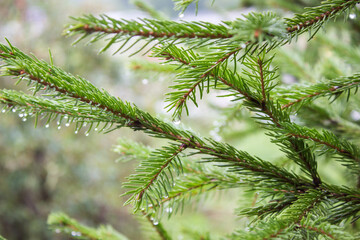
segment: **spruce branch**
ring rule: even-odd
[[[231,82],[218,75],[217,73],[227,71],[228,75],[235,74],[220,66],[221,64],[229,59],[232,55],[236,55],[241,49],[240,47],[231,52],[226,54],[219,60],[214,59],[210,61],[204,61],[203,57],[192,51],[184,51],[184,49],[171,46],[164,50],[160,48],[155,50],[155,56],[159,56],[169,62],[178,62],[187,67],[177,76],[176,85],[172,86],[175,91],[167,94],[168,96],[167,101],[171,103],[166,107],[170,109],[175,108],[173,116],[180,117],[184,107],[188,115],[187,100],[190,99],[197,107],[196,93],[196,89],[198,89],[200,94],[200,98],[202,98],[205,91],[209,92],[209,87],[216,87],[218,79],[222,83],[230,88],[242,93],[245,96],[247,93],[235,85],[235,81]],[[215,83],[211,83],[210,77],[215,80]]]
[[[359,167],[360,159],[359,155],[360,151],[358,147],[350,142],[344,139],[339,139],[336,135],[329,131],[322,130],[322,134],[315,129],[309,128],[292,123],[283,123],[282,125],[283,129],[279,129],[279,132],[283,132],[283,137],[292,136],[290,137],[305,139],[310,140],[327,148],[330,150],[335,150],[335,152],[344,158],[339,161],[344,161],[346,166],[355,171],[358,171]],[[280,135],[277,137],[281,137]]]
[[[72,19],[77,23],[68,25],[64,31],[67,36],[71,36],[77,34],[81,34],[81,36],[76,42],[80,41],[90,35],[95,35],[91,41],[92,42],[97,41],[111,34],[115,35],[109,39],[109,43],[101,50],[101,52],[105,51],[112,45],[117,42],[125,42],[117,49],[115,53],[121,51],[124,46],[134,37],[138,37],[135,43],[131,44],[125,51],[131,48],[141,39],[147,39],[147,44],[140,49],[142,49],[147,45],[156,40],[155,45],[166,42],[171,44],[178,43],[184,43],[196,46],[213,44],[222,39],[228,39],[233,36],[229,32],[229,23],[225,22],[221,24],[214,24],[207,22],[178,22],[166,20],[143,19],[130,21],[125,19],[119,20],[103,15],[96,17],[92,15],[85,15],[85,16]]]
[[[9,48],[1,44],[0,48],[2,52],[0,56],[6,62],[1,68],[5,74],[12,75],[22,78],[27,76],[32,81],[38,84],[49,86],[53,90],[65,95],[123,118],[126,122],[126,126],[135,130],[141,130],[155,137],[166,138],[185,145],[189,148],[194,149],[199,153],[210,155],[209,161],[221,163],[239,173],[246,172],[256,175],[258,179],[267,179],[272,181],[275,179],[284,184],[292,186],[296,188],[304,188],[306,189],[312,185],[308,181],[270,163],[252,156],[245,152],[237,150],[230,145],[222,144],[211,139],[206,139],[206,142],[189,131],[185,131],[175,128],[171,125],[153,117],[149,114],[126,102],[112,96],[105,91],[101,91],[92,84],[81,78],[77,78],[52,65],[46,63],[29,57],[13,46]],[[53,69],[52,74],[48,74],[48,68]]]
[[[324,82],[322,82],[312,85],[308,86],[300,85],[294,85],[287,89],[283,88],[279,88],[275,91],[276,93],[276,97],[282,104],[282,109],[288,108],[296,104],[301,104],[303,105],[320,97],[325,97],[327,96],[337,98],[343,93],[347,92],[349,96],[351,90],[355,88],[355,93],[356,93],[360,83],[360,74],[357,73],[353,75],[346,77],[342,77]]]
[[[60,212],[55,213],[51,213],[48,217],[47,223],[51,229],[58,233],[62,232],[68,235],[73,239],[82,239],[95,240],[99,239],[120,240],[126,240],[127,238],[123,235],[119,233],[114,229],[110,226],[101,226],[97,229],[91,228],[82,224],[71,218],[65,214]]]
[[[309,28],[315,29],[315,34],[325,22],[335,18],[349,9],[353,7],[360,2],[359,0],[328,0],[322,2],[319,6],[307,8],[307,11],[301,14],[296,14],[294,18],[287,18],[286,22],[288,26],[286,30],[293,35],[297,35],[308,31],[308,27]]]
[[[137,173],[129,176],[128,178],[129,182],[125,183],[123,187],[132,189],[122,195],[132,194],[132,196],[127,200],[125,204],[129,204],[131,202],[135,202],[135,211],[138,211],[145,199],[148,206],[150,201],[152,205],[159,204],[162,199],[169,194],[168,192],[173,184],[173,177],[171,171],[175,170],[179,173],[182,167],[178,155],[187,148],[186,144],[179,145],[172,145],[153,152],[148,158],[142,161],[140,166],[136,170]],[[170,180],[167,173],[171,176]]]
[[[175,5],[174,9],[176,10],[180,10],[181,13],[183,13],[187,8],[190,4],[195,3],[196,5],[196,14],[198,11],[198,4],[199,0],[172,0],[175,4]]]
[[[126,121],[124,119],[112,114],[107,113],[100,109],[94,108],[84,104],[79,104],[71,98],[64,97],[62,98],[57,97],[55,101],[49,98],[35,96],[12,90],[0,90],[0,103],[6,107],[1,111],[6,113],[6,110],[10,110],[20,112],[18,117],[21,117],[24,122],[29,117],[35,117],[35,122],[37,123],[39,117],[44,118],[48,118],[47,124],[51,121],[58,119],[59,128],[62,121],[66,121],[65,125],[68,126],[72,123],[78,124],[76,128],[78,132],[84,123],[89,123],[92,125],[96,124],[96,131],[101,123],[110,124],[116,124],[117,127],[126,125]],[[105,128],[101,128],[101,132]]]

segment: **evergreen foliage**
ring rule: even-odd
[[[1,75],[14,77],[16,84],[26,81],[32,94],[6,89],[0,90],[0,101],[4,112],[18,112],[24,120],[35,117],[35,125],[42,121],[47,126],[52,122],[74,124],[77,132],[82,128],[106,133],[124,127],[143,132],[151,136],[168,140],[167,144],[155,150],[137,143],[121,140],[115,150],[127,158],[139,160],[138,166],[123,187],[127,189],[125,196],[129,196],[125,204],[133,206],[134,213],[140,216],[156,232],[159,239],[171,239],[171,235],[160,221],[165,216],[171,217],[181,211],[190,202],[223,189],[238,188],[256,193],[262,201],[256,201],[252,207],[237,209],[237,215],[254,220],[244,229],[235,230],[227,239],[357,239],[348,229],[360,218],[360,193],[359,189],[360,151],[355,141],[330,128],[319,129],[304,116],[311,110],[315,111],[320,119],[327,120],[330,116],[323,107],[314,104],[325,96],[333,103],[347,104],[356,93],[360,80],[359,72],[315,82],[281,85],[279,74],[282,65],[276,66],[278,56],[274,54],[281,46],[296,41],[302,33],[309,34],[308,41],[320,34],[319,30],[327,23],[343,16],[347,19],[350,11],[355,11],[358,0],[327,0],[318,6],[310,7],[290,18],[282,18],[274,13],[251,13],[233,21],[225,21],[219,24],[204,22],[192,22],[164,20],[153,12],[154,19],[141,19],[137,20],[115,19],[105,15],[74,17],[64,31],[67,36],[80,35],[76,43],[91,36],[90,44],[105,38],[107,42],[100,53],[116,45],[115,54],[133,50],[132,54],[151,52],[150,56],[161,59],[163,63],[178,66],[173,70],[178,73],[167,97],[167,109],[173,112],[173,123],[154,116],[92,84],[83,78],[66,72],[53,64],[28,55],[11,44],[0,44]],[[285,155],[288,166],[262,159],[227,143],[199,135],[176,124],[184,114],[190,115],[189,101],[199,108],[198,99],[213,90],[221,96],[230,97],[237,105],[232,109],[235,113],[244,108],[259,126],[266,130],[271,139]],[[112,228],[103,226],[96,229],[84,226],[61,212],[49,215],[48,223],[55,232],[60,231],[79,239],[127,239]],[[318,171],[322,166],[321,157],[337,161],[348,169],[346,173],[352,179],[346,187],[327,182]],[[334,42],[328,42],[332,47],[343,53],[350,63],[357,66],[360,51],[354,53],[351,48]],[[199,1],[175,1],[177,10],[184,11],[190,3]],[[305,69],[295,61],[290,69],[297,69],[300,73]],[[137,4],[149,12],[155,11],[150,6]],[[322,41],[328,41],[327,37],[321,36]]]

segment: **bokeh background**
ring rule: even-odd
[[[83,223],[93,226],[109,224],[131,239],[146,239],[141,233],[138,222],[131,214],[131,209],[122,206],[126,198],[118,197],[123,191],[120,185],[134,169],[136,162],[118,162],[119,154],[113,151],[119,138],[139,141],[152,147],[162,146],[164,140],[152,139],[141,133],[122,129],[104,135],[92,131],[88,137],[82,132],[75,134],[74,126],[67,127],[62,124],[60,130],[54,122],[47,129],[42,122],[35,129],[33,120],[29,119],[25,122],[15,114],[0,114],[0,234],[9,239],[67,239],[63,236],[51,232],[46,225],[47,215],[53,211],[62,211]],[[164,100],[167,88],[175,77],[170,68],[162,66],[155,67],[154,61],[145,56],[135,56],[128,59],[127,54],[111,56],[111,51],[98,55],[101,44],[87,45],[82,42],[72,47],[73,38],[67,39],[62,34],[64,25],[71,22],[70,16],[77,16],[90,13],[95,15],[105,13],[115,17],[134,19],[140,17],[149,17],[149,13],[141,10],[135,1],[119,0],[88,1],[84,0],[69,1],[11,0],[0,0],[0,41],[4,43],[6,38],[15,46],[42,59],[49,60],[48,50],[51,49],[55,64],[72,73],[84,77],[96,85],[104,88],[114,95],[132,102],[153,114],[171,121],[171,114],[166,112]],[[262,130],[256,127],[250,119],[247,112],[242,110],[227,112],[222,109],[231,104],[230,99],[224,98],[216,98],[214,93],[202,100],[199,109],[191,108],[192,115],[181,119],[182,125],[202,134],[234,144],[242,149],[271,161],[276,159],[281,161],[283,154],[272,144]],[[202,234],[211,231],[214,237],[229,233],[236,227],[244,225],[244,220],[237,219],[233,210],[244,199],[252,198],[254,194],[235,191],[227,191],[188,208],[183,215],[165,221],[165,226],[169,226],[170,231],[180,239],[186,239],[185,227]],[[259,8],[280,7],[281,15],[289,15],[291,11],[301,10],[302,6],[318,4],[320,1],[248,1],[220,0],[211,5],[211,1],[199,1],[199,13],[195,16],[195,7],[191,6],[183,16],[173,10],[173,3],[169,0],[145,1],[161,12],[162,16],[176,20],[202,20],[215,22],[240,17],[242,13]],[[296,51],[294,56],[300,59],[298,65],[288,63],[289,57],[286,53],[290,50],[279,53],[278,64],[288,64],[281,76],[282,82],[291,83],[298,81],[304,74],[315,81],[316,75],[308,73],[316,62],[321,61],[324,69],[333,69],[335,65],[341,70],[330,72],[324,70],[330,78],[343,74],[343,68],[338,67],[337,62],[321,60],[316,43],[313,50],[305,56]],[[346,182],[340,173],[334,173],[333,167],[321,169],[323,175],[336,183]],[[13,86],[13,79],[0,77],[0,87],[24,89],[24,86]],[[344,113],[351,122],[360,122],[360,112]],[[300,41],[295,47],[304,50],[306,41]],[[306,66],[301,65],[304,59],[309,60]]]

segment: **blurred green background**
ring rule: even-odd
[[[0,114],[0,234],[9,239],[67,239],[63,236],[51,232],[46,225],[47,215],[52,211],[62,211],[83,223],[93,226],[101,224],[109,224],[131,239],[147,239],[140,233],[138,221],[131,215],[130,208],[122,206],[125,199],[118,196],[122,193],[121,184],[136,166],[136,162],[117,162],[119,155],[111,151],[119,138],[132,139],[153,147],[161,146],[166,140],[152,139],[144,134],[126,129],[121,129],[106,135],[92,132],[86,137],[83,131],[75,134],[74,126],[67,127],[62,124],[60,130],[54,122],[48,129],[42,122],[35,129],[33,120],[24,121],[15,114]],[[132,102],[151,113],[171,121],[171,115],[165,111],[164,95],[175,76],[170,69],[163,66],[155,67],[148,57],[140,56],[128,58],[128,54],[111,56],[111,51],[98,55],[100,44],[86,45],[82,42],[75,46],[70,45],[76,39],[67,39],[62,36],[63,25],[72,21],[68,16],[77,16],[90,13],[95,14],[105,13],[115,17],[130,18],[149,17],[149,14],[136,7],[134,3],[123,0],[89,1],[81,0],[72,1],[0,0],[0,38],[3,43],[5,36],[15,46],[42,59],[49,60],[48,49],[51,49],[55,64],[72,73],[86,78],[97,86],[105,88],[114,95]],[[231,143],[244,150],[270,161],[277,161],[284,166],[287,164],[278,148],[270,142],[267,136],[251,121],[247,111],[237,109],[224,111],[232,103],[226,98],[217,98],[213,92],[202,101],[199,109],[190,107],[191,116],[182,118],[182,125],[191,127],[195,132]],[[204,235],[210,230],[214,236],[221,236],[244,224],[244,220],[237,219],[233,210],[240,205],[249,206],[256,193],[251,192],[242,194],[232,190],[212,197],[188,208],[183,215],[171,219],[164,223],[178,239],[186,239],[185,227]],[[318,76],[330,78],[353,72],[351,67],[341,65],[342,60],[331,52],[339,50],[324,38],[319,37],[311,46],[306,46],[306,39],[277,53],[276,63],[281,66],[281,79],[285,84],[300,81],[307,75],[306,81],[316,81]],[[200,1],[199,14],[195,16],[195,7],[191,6],[181,17],[173,9],[173,4],[170,0],[146,1],[165,16],[174,19],[216,21],[233,19],[257,7],[281,7],[279,11],[282,15],[289,15],[289,11],[300,11],[303,6],[316,4],[320,1],[240,1],[228,0],[216,1],[212,7],[210,1]],[[349,122],[352,135],[359,136],[359,119],[350,110],[346,110],[341,101],[330,110],[339,113],[338,117]],[[331,183],[347,183],[343,176],[344,171],[332,171],[339,166],[331,164],[320,169],[322,175]],[[22,85],[14,87],[12,79],[1,77],[0,87],[7,88],[26,89]],[[309,116],[308,123],[324,127],[323,123],[318,123]],[[347,29],[358,28],[358,23],[350,22]],[[325,55],[321,55],[318,50],[325,47]],[[322,164],[330,162],[323,157]],[[348,36],[345,27],[344,37]],[[346,39],[350,46],[352,40]],[[289,61],[290,53],[293,61]]]

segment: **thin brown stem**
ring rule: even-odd
[[[323,13],[318,16],[316,16],[313,18],[304,22],[297,24],[293,26],[288,26],[290,27],[286,28],[287,32],[291,33],[297,31],[298,31],[311,26],[335,14],[345,8],[348,5],[343,4],[340,6],[335,7],[330,10]],[[360,2],[359,0],[353,1],[355,0],[345,0],[344,3],[351,2],[358,3]]]
[[[184,151],[187,147],[187,145],[183,143],[184,144],[180,145],[176,152],[174,152],[170,158],[164,163],[156,174],[152,177],[148,183],[140,192],[138,196],[138,199],[140,199],[144,196],[143,195],[147,190],[153,183],[161,173],[170,163],[180,152]]]
[[[317,232],[323,235],[327,236],[332,239],[336,239],[333,235],[327,232],[326,232],[322,229],[314,227],[301,224],[297,224],[297,227],[306,229]]]
[[[215,39],[224,38],[224,39],[233,37],[233,34],[224,34],[216,33],[218,34],[204,33],[182,33],[182,34],[170,32],[165,32],[143,31],[132,31],[123,29],[105,28],[97,26],[91,26],[87,24],[82,27],[77,29],[82,29],[88,33],[89,34],[94,32],[98,32],[118,34],[127,34],[133,36],[151,37],[156,38],[180,38],[178,39],[185,38],[200,38]]]
[[[340,87],[336,86],[330,88],[321,92],[316,92],[312,94],[309,94],[293,101],[282,106],[281,108],[284,109],[289,107],[295,104],[308,99],[324,94],[333,92],[337,90],[345,87],[349,87],[355,85],[360,85],[360,82],[354,82]]]

